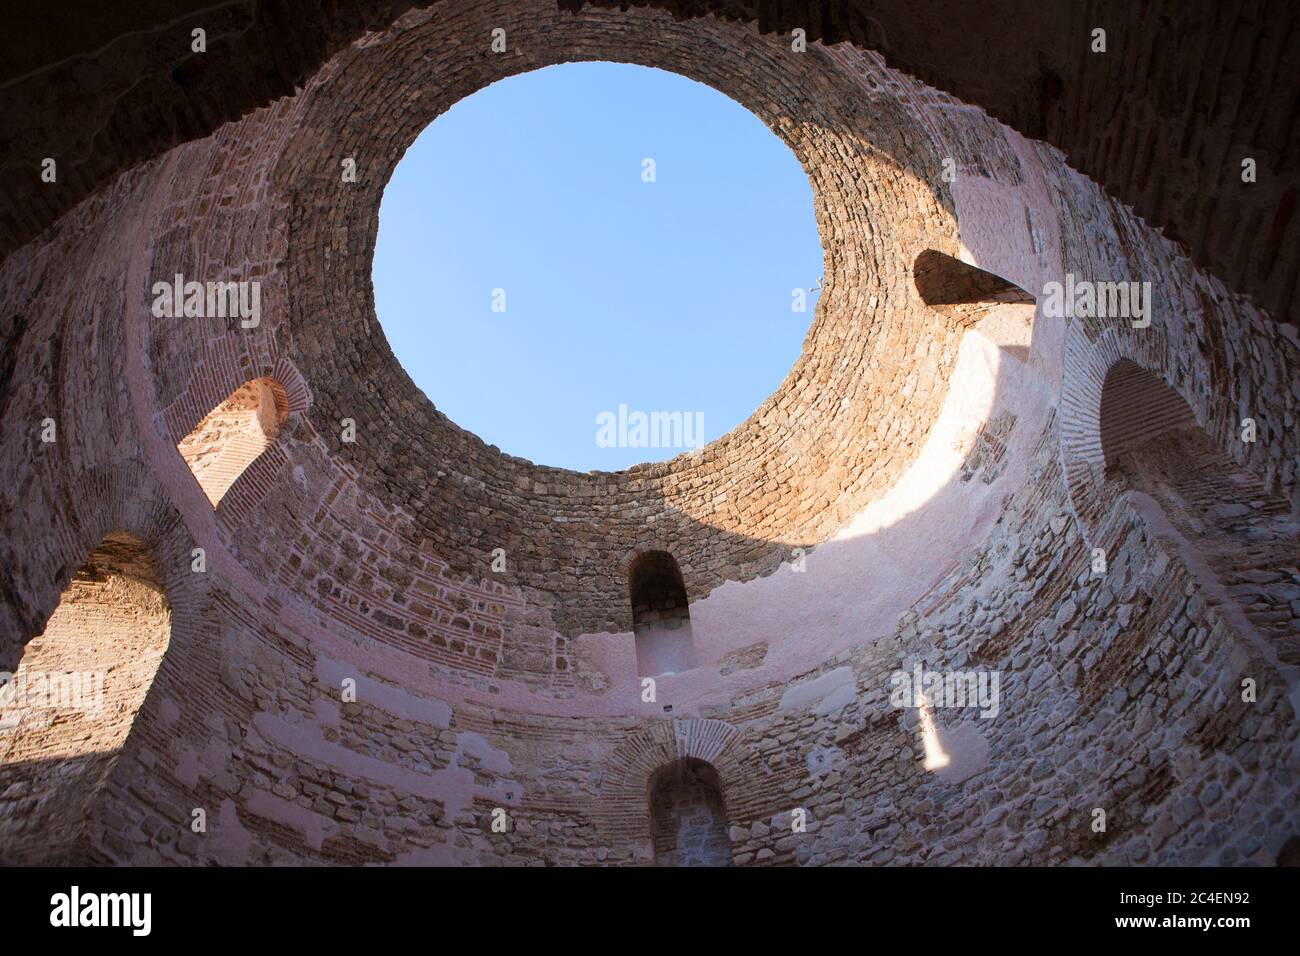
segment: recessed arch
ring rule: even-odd
[[[629,591],[636,648],[638,673],[643,676],[655,676],[688,670],[696,666],[697,658],[689,611],[689,602],[682,574],[677,562],[668,551],[652,550],[638,554],[629,567]]]
[[[732,865],[732,851],[721,781],[717,770],[709,762],[691,757],[682,757],[659,769],[650,780],[648,797],[655,865],[660,866],[692,867]]]
[[[420,536],[449,561],[451,573],[477,573],[460,538],[507,540],[511,528],[535,527],[537,547],[517,549],[504,574],[513,583],[547,582],[538,592],[567,638],[623,626],[627,584],[605,559],[642,543],[648,529],[670,544],[700,597],[733,577],[722,565],[739,565],[745,579],[777,567],[790,542],[827,537],[895,482],[920,452],[920,442],[894,443],[898,430],[922,435],[940,413],[958,357],[961,329],[897,283],[922,247],[955,248],[959,242],[953,198],[940,177],[939,143],[903,105],[886,96],[870,110],[861,109],[864,71],[885,76],[884,65],[788,55],[788,43],[741,33],[722,20],[685,28],[667,16],[596,13],[579,18],[555,17],[552,8],[462,4],[446,19],[501,24],[523,56],[465,57],[445,64],[426,55],[444,27],[444,17],[416,21],[382,42],[352,51],[308,89],[283,135],[267,186],[295,226],[280,272],[286,309],[276,319],[300,346],[293,354],[315,395],[313,408],[293,433],[313,431],[357,476],[358,487],[413,518]],[[802,350],[778,388],[740,425],[688,454],[615,472],[552,469],[512,456],[463,429],[414,384],[385,339],[376,309],[373,268],[383,192],[404,152],[436,118],[482,87],[527,70],[590,59],[655,68],[706,84],[752,112],[784,141],[806,171],[823,252],[822,271],[780,290],[781,321],[809,322],[790,295],[819,285]],[[325,129],[340,129],[333,111],[345,108],[354,119],[328,149],[372,159],[358,165],[358,180],[340,191],[335,170],[319,166]],[[581,546],[554,567],[546,556],[552,542],[612,538],[612,548]],[[338,422],[345,415],[382,440],[341,441]],[[350,251],[326,267],[307,248],[333,249],[344,234]],[[397,462],[377,457],[390,444],[403,450],[391,481],[379,478]],[[460,501],[465,493],[492,495],[492,506],[481,510]],[[423,92],[396,100],[378,91],[399,88]],[[559,594],[592,593],[592,601],[563,601]],[[758,505],[768,494],[786,500],[781,508]],[[477,303],[490,310],[489,288]],[[364,342],[352,362],[342,356]],[[438,520],[458,511],[465,520]]]
[[[1172,430],[1197,427],[1196,419],[1187,403],[1176,393],[1150,372],[1128,359],[1119,359],[1108,371],[1103,382],[1100,412],[1100,431],[1103,457],[1108,475],[1114,470],[1120,457],[1126,453],[1148,446],[1151,440]]]
[[[146,545],[128,532],[114,531],[105,536],[74,575],[42,632],[30,641],[0,701],[0,841],[9,862],[71,863],[84,859],[89,838],[91,808],[107,783],[170,642],[172,611],[156,564]]]
[[[605,759],[599,787],[599,796],[592,809],[592,822],[606,841],[630,841],[645,851],[637,857],[648,864],[653,858],[653,839],[648,799],[656,772],[682,758],[695,758],[716,768],[723,793],[723,803],[731,825],[749,825],[757,819],[768,819],[788,807],[783,801],[782,788],[786,782],[781,772],[775,772],[734,726],[715,719],[694,718],[658,721],[624,739]]]
[[[1100,442],[1104,464],[1105,501],[1124,490],[1135,490],[1152,498],[1170,522],[1192,544],[1210,574],[1238,606],[1245,622],[1270,644],[1284,664],[1300,666],[1300,638],[1295,631],[1292,605],[1295,589],[1293,578],[1300,528],[1285,498],[1268,491],[1261,479],[1221,450],[1199,425],[1188,403],[1158,377],[1129,359],[1115,360],[1104,377],[1100,399]]]
[[[210,411],[188,435],[178,443],[177,447],[214,509],[240,476],[275,440],[288,415],[289,401],[285,388],[273,377],[263,376],[246,382]]]

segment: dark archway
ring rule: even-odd
[[[656,772],[649,783],[649,800],[655,864],[659,866],[695,867],[732,865],[732,852],[720,779],[716,769],[706,761],[687,757],[675,761]]]
[[[1152,444],[1171,431],[1188,430],[1184,434],[1172,437],[1168,443],[1181,447],[1190,444],[1197,444],[1198,427],[1194,416],[1184,400],[1154,375],[1128,359],[1121,359],[1110,368],[1104,380],[1100,413],[1100,427],[1103,452],[1107,473],[1111,473],[1118,468],[1120,459],[1129,453],[1151,448]]]

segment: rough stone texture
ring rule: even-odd
[[[1210,446],[1204,435],[1192,426],[1158,433],[1143,445],[1121,452],[1115,464],[1119,487],[1132,487],[1149,495],[1172,524],[1192,543],[1195,554],[1227,592],[1226,598],[1240,607],[1264,646],[1272,650],[1285,665],[1300,665],[1300,580],[1296,580],[1300,556],[1300,521],[1287,512],[1286,502],[1266,492],[1256,478]]]
[[[74,573],[111,532],[130,531],[150,555],[170,611],[170,643],[81,829],[68,837],[80,859],[185,864],[648,864],[656,859],[650,789],[659,772],[685,759],[708,764],[734,864],[1273,863],[1298,833],[1294,560],[1300,359],[1291,334],[1043,144],[845,44],[791,52],[788,39],[739,20],[601,8],[559,11],[553,3],[443,3],[391,23],[338,12],[286,53],[279,79],[247,78],[284,95],[222,126],[194,94],[195,126],[134,137],[132,169],[109,154],[74,203],[32,209],[34,227],[63,216],[0,263],[0,668],[12,670],[75,605]],[[380,195],[390,172],[417,133],[457,99],[502,76],[562,60],[618,59],[701,79],[742,102],[784,139],[807,168],[826,257],[826,287],[800,359],[748,422],[697,453],[617,473],[574,474],[503,455],[447,421],[392,358],[374,316],[370,271]],[[957,260],[1036,296],[1068,272],[1080,278],[1156,277],[1153,324],[1063,318],[966,272],[969,311],[937,308],[917,289],[918,264]],[[628,570],[638,555],[667,550],[679,562],[700,666],[660,680],[647,701],[637,676]],[[219,442],[228,399],[263,381],[279,426],[214,507],[184,453]],[[891,676],[919,665],[997,673],[1002,693],[996,715],[933,704],[928,728],[914,709],[891,707]],[[150,285],[179,273],[204,281],[261,281],[262,322],[153,318]],[[1191,411],[1146,446],[1131,440],[1132,409],[1156,393],[1134,384],[1128,365],[1146,371]],[[0,790],[0,857],[29,857],[7,834],[40,831],[23,793]],[[299,90],[273,88],[318,53]],[[507,28],[510,50],[486,51],[491,26]],[[927,745],[961,772],[927,768]],[[343,183],[339,163],[355,157],[360,181]],[[1258,441],[1241,441],[1240,419],[1259,422]]]

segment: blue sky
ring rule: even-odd
[[[581,470],[613,470],[674,457],[682,448],[600,447],[597,415],[627,411],[703,413],[704,440],[713,441],[743,421],[778,387],[799,354],[818,296],[810,293],[806,313],[791,311],[791,289],[811,287],[823,271],[808,179],[790,150],[751,113],[712,88],[661,70],[610,63],[558,65],[500,81],[460,101],[423,131],[398,165],[383,197],[374,266],[377,314],[393,351],[417,386],[453,421],[504,451],[539,463]],[[494,289],[504,289],[505,312],[493,312]],[[654,159],[654,182],[642,181],[645,158]]]

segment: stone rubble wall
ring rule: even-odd
[[[346,48],[299,92],[129,171],[0,264],[0,313],[25,316],[0,428],[0,667],[14,669],[92,549],[112,530],[134,533],[154,557],[171,612],[168,648],[74,850],[101,863],[635,864],[653,859],[646,784],[662,765],[689,756],[717,768],[735,863],[1269,862],[1297,829],[1295,684],[1242,629],[1230,607],[1136,494],[1105,491],[1099,471],[1101,382],[1120,356],[1156,374],[1187,401],[1211,444],[1282,500],[1295,501],[1296,352],[1277,325],[1189,263],[1059,156],[853,49],[814,47],[795,61],[783,40],[710,19],[677,23],[659,12],[447,3]],[[618,56],[709,81],[760,115],[810,170],[828,277],[803,354],[782,387],[739,429],[699,453],[614,474],[561,472],[500,454],[442,417],[393,360],[374,317],[369,274],[379,196],[405,145],[451,101],[498,77],[555,61]],[[910,269],[925,249],[959,255],[1035,294],[1064,274],[1156,278],[1160,305],[1149,333],[1035,314],[1031,342],[1004,349],[986,422],[971,431],[967,462],[927,504],[952,517],[979,510],[978,533],[923,554],[885,551],[874,571],[907,559],[922,597],[873,591],[873,567],[844,583],[900,620],[872,634],[853,613],[820,625],[834,640],[804,649],[798,627],[770,639],[732,633],[705,670],[720,677],[705,695],[665,683],[665,700],[645,704],[591,646],[631,631],[626,565],[640,549],[663,548],[678,558],[693,606],[738,587],[758,615],[779,616],[773,573],[800,546],[829,556],[807,573],[834,575],[834,536],[908,482],[943,412],[965,330],[920,300]],[[286,417],[274,440],[213,507],[176,445],[245,382],[265,376],[284,391]],[[921,716],[887,705],[891,676],[916,665],[999,673],[1002,705],[996,718],[936,707],[930,716],[949,766],[929,771]],[[262,281],[262,327],[249,331],[223,319],[184,326],[149,316],[149,282],[181,272],[198,279]],[[516,54],[497,62],[438,39],[455,28],[477,35],[511,16]],[[1261,419],[1261,442],[1242,448],[1234,423],[1247,410]],[[338,159],[358,155],[362,183],[342,185]],[[508,573],[489,572],[491,548],[506,548]],[[37,438],[47,415],[59,424],[55,444]],[[344,444],[338,424],[354,418],[360,440]],[[959,159],[957,183],[941,179],[946,156]],[[1090,570],[1095,547],[1109,555],[1105,574]],[[792,810],[805,810],[807,832],[791,833]],[[1256,681],[1258,701],[1241,701],[1242,679]],[[205,550],[206,571],[191,571],[193,548]],[[1092,832],[1093,810],[1106,810],[1106,832]]]

